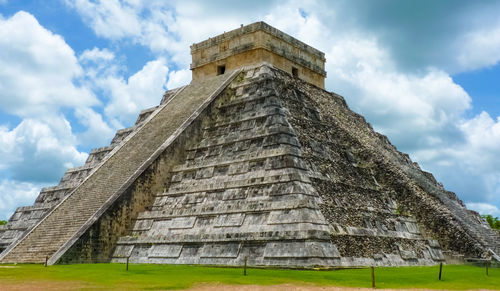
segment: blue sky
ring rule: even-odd
[[[189,83],[190,45],[239,26],[262,20],[325,52],[327,76],[326,88],[344,96],[351,109],[365,116],[376,130],[388,136],[392,143],[433,174],[449,190],[455,192],[471,209],[500,216],[500,20],[500,1],[403,1],[391,0],[365,1],[357,0],[317,1],[150,1],[128,0],[90,1],[86,0],[26,1],[0,0],[0,219],[8,219],[17,206],[32,204],[41,187],[57,184],[66,168],[82,165],[92,148],[107,145],[117,129],[131,126],[140,110],[159,104],[163,91]]]

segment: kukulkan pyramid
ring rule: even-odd
[[[500,238],[475,212],[469,211],[459,199],[392,145],[386,137],[374,131],[364,118],[350,110],[341,96],[324,90],[325,58],[323,53],[262,22],[256,22],[191,46],[193,79],[190,85],[166,92],[158,106],[142,111],[134,126],[117,132],[109,147],[94,149],[83,166],[68,170],[57,186],[43,189],[32,206],[19,207],[6,226],[0,228],[1,263],[32,263],[61,263],[126,261],[145,263],[241,265],[247,256],[249,265],[296,267],[380,265],[425,265],[471,257],[478,258],[492,257],[499,260]]]

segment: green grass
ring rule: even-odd
[[[175,265],[130,265],[129,271],[125,271],[125,264],[78,264],[76,265],[61,265],[45,267],[38,265],[8,265],[0,266],[0,286],[13,288],[17,286],[26,285],[39,287],[76,289],[131,290],[185,289],[199,283],[218,283],[235,285],[244,284],[272,285],[289,283],[287,284],[330,286],[371,287],[371,280],[370,269],[349,269],[325,271],[262,269],[248,269],[248,276],[243,276],[242,269]],[[443,289],[500,289],[500,269],[489,268],[489,276],[485,276],[485,269],[480,267],[461,265],[444,265],[442,281],[438,280],[439,266],[421,267],[375,268],[376,288],[420,288]]]

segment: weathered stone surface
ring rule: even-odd
[[[93,220],[98,218],[113,199],[128,187],[127,183],[133,182],[141,166],[148,162],[159,148],[178,134],[179,128],[195,114],[203,102],[213,94],[231,75],[226,75],[191,84],[161,107],[155,111],[155,115],[149,118],[135,133],[117,147],[113,151],[89,176],[48,215],[18,243],[5,251],[1,258],[3,262],[43,262],[47,255],[52,256],[51,263],[55,262],[92,224]]]
[[[93,150],[84,166],[68,170],[58,186],[43,189],[33,206],[19,208],[5,227],[0,228],[0,245],[11,246],[1,256],[3,262],[40,262],[50,254],[50,263],[124,261],[128,258],[136,263],[202,264],[241,265],[247,256],[249,265],[298,267],[381,265],[411,265],[434,264],[451,257],[487,257],[489,252],[498,260],[500,237],[485,224],[476,213],[469,211],[454,194],[443,189],[430,173],[423,172],[406,154],[401,153],[383,136],[375,132],[363,118],[350,110],[341,96],[327,92],[267,64],[261,64],[166,92],[159,106],[142,111],[134,127],[118,131],[110,146]]]

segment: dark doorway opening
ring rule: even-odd
[[[221,66],[217,66],[217,75],[221,75],[225,73],[225,69],[226,69],[225,65],[219,65]]]
[[[298,72],[298,68],[294,67],[292,67],[292,76],[296,78],[298,78],[299,73]]]

